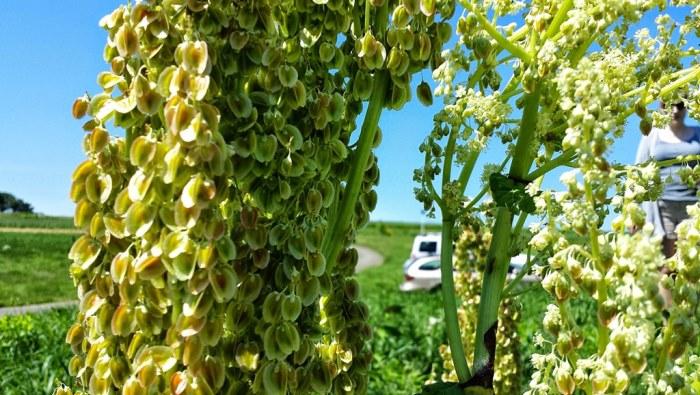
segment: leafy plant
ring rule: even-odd
[[[644,213],[639,203],[658,198],[661,186],[657,167],[697,159],[685,158],[630,167],[611,163],[606,155],[613,141],[621,135],[628,119],[635,113],[641,118],[640,130],[646,135],[653,125],[662,127],[670,120],[667,110],[648,111],[652,101],[684,102],[694,117],[698,115],[700,65],[686,38],[696,31],[699,16],[688,2],[643,1],[498,1],[464,1],[465,12],[457,22],[458,43],[432,75],[440,82],[435,92],[444,97],[444,107],[435,117],[435,127],[420,148],[425,154],[425,165],[416,171],[417,197],[429,211],[439,209],[443,222],[442,271],[446,321],[450,350],[460,387],[468,392],[490,391],[495,351],[489,340],[498,324],[498,311],[507,288],[506,274],[511,256],[527,249],[547,261],[535,270],[552,299],[542,319],[546,333],[536,339],[542,350],[530,356],[535,369],[526,394],[625,393],[637,377],[649,393],[695,393],[700,390],[697,372],[699,358],[691,348],[700,332],[696,313],[698,292],[696,284],[697,206],[689,207],[691,218],[679,227],[678,254],[666,261],[649,225],[633,235],[625,229],[644,227]],[[457,224],[471,223],[479,218],[492,220],[490,245],[480,295],[473,362],[468,361],[462,346],[452,274],[452,244]],[[503,163],[486,167],[482,191],[470,199],[464,193],[475,164],[486,145],[498,140],[507,148]],[[595,302],[597,319],[595,340],[582,336],[583,330],[571,312],[571,305],[583,300]],[[543,176],[564,164],[575,169],[563,175],[564,193],[540,188]],[[656,13],[656,37],[646,28],[634,28],[643,16]],[[662,12],[669,6],[687,7],[686,19],[677,22]],[[673,303],[664,319],[660,285],[673,291]],[[600,230],[611,209],[616,213],[610,233]],[[541,220],[525,229],[526,219],[533,213]],[[646,358],[652,352],[659,356],[653,367]],[[664,265],[677,274],[672,276],[660,272]],[[513,16],[522,16],[523,23],[512,23]],[[490,203],[481,199],[490,194]]]
[[[410,97],[411,73],[439,63],[442,44],[449,39],[450,26],[436,18],[450,18],[454,12],[454,1],[358,1],[320,0],[233,2],[218,0],[153,0],[122,6],[99,22],[110,34],[104,55],[111,68],[97,76],[103,92],[79,98],[72,107],[75,118],[89,117],[83,146],[89,158],[74,171],[70,196],[76,202],[75,225],[85,232],[70,250],[71,272],[80,296],[80,310],[66,337],[75,354],[68,366],[81,392],[138,394],[167,391],[175,393],[365,393],[371,353],[366,345],[372,331],[367,323],[368,307],[358,299],[358,283],[352,277],[358,253],[349,246],[377,203],[378,163],[372,151],[382,140],[377,123],[383,108],[399,109]],[[357,143],[349,143],[364,102],[368,103]],[[109,134],[107,122],[126,130],[124,139]]]
[[[657,17],[655,38],[647,29],[631,30],[644,14],[669,5],[662,0],[584,1],[460,1],[465,11],[456,24],[458,39],[454,50],[440,51],[451,35],[454,0],[315,0],[235,2],[216,0],[153,0],[120,7],[100,22],[110,35],[104,54],[112,69],[97,76],[103,92],[76,100],[72,112],[78,118],[88,115],[84,145],[89,158],[74,171],[71,196],[77,204],[74,224],[86,233],[71,248],[71,271],[81,299],[80,310],[67,338],[75,354],[68,366],[82,392],[135,394],[168,391],[176,393],[365,393],[370,360],[368,307],[358,299],[359,286],[352,276],[358,253],[349,246],[376,204],[379,170],[372,150],[382,141],[377,124],[383,108],[398,109],[409,99],[411,74],[431,65],[444,105],[422,147],[426,163],[416,173],[418,200],[442,213],[442,288],[446,330],[458,382],[427,386],[425,392],[491,392],[499,310],[504,294],[509,258],[528,247],[548,263],[536,269],[552,299],[542,319],[547,333],[536,338],[543,354],[532,354],[534,371],[527,394],[625,392],[636,375],[652,393],[697,392],[699,359],[689,347],[697,340],[698,207],[691,208],[692,218],[679,228],[678,255],[665,261],[650,228],[629,235],[624,227],[642,227],[645,218],[638,203],[659,196],[658,164],[623,166],[610,163],[605,154],[632,114],[640,115],[643,134],[668,120],[668,112],[646,110],[653,100],[684,101],[692,114],[698,115],[700,65],[686,39],[700,23],[694,9],[681,24],[662,14]],[[456,226],[485,218],[493,221],[478,310],[473,361],[467,362],[459,326],[451,259]],[[469,200],[464,194],[479,154],[497,136],[508,150],[503,163],[487,167],[482,192]],[[569,306],[578,299],[594,300],[598,319],[593,352]],[[565,193],[540,189],[541,178],[563,164],[578,170],[564,175]],[[674,303],[664,321],[658,284],[673,290]],[[369,102],[356,144],[349,143],[364,102]],[[425,82],[415,92],[425,105],[434,100]],[[609,233],[600,229],[611,208],[618,214]],[[109,135],[107,121],[126,130],[125,139]],[[544,225],[524,229],[529,214],[540,216]],[[653,349],[659,357],[652,368],[646,357]],[[674,278],[658,271],[664,264],[677,273]],[[523,15],[524,24],[497,25]],[[386,326],[388,345],[399,333]],[[690,0],[669,3],[689,8]],[[689,161],[683,157],[660,165]]]
[[[72,382],[66,368],[66,363],[71,355],[70,348],[64,342],[66,329],[70,326],[75,309],[57,310],[40,314],[31,314],[16,316],[0,316],[0,387],[3,393],[9,395],[40,394],[51,394],[56,382],[62,381],[68,383]]]

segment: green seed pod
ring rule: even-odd
[[[252,303],[231,303],[228,308],[226,316],[229,320],[228,324],[231,331],[235,334],[242,333],[254,322],[255,316],[254,308]]]
[[[238,94],[234,94],[227,97],[227,104],[229,108],[237,117],[242,118],[247,118],[251,116],[253,108],[251,98],[240,93]]]
[[[445,43],[448,42],[451,37],[452,32],[452,28],[449,23],[445,22],[441,22],[436,25],[437,40],[441,43]]]
[[[392,21],[395,27],[399,29],[403,29],[403,28],[407,27],[410,22],[411,16],[407,9],[404,5],[398,5],[394,10],[392,16]]]
[[[258,344],[253,342],[249,342],[240,344],[236,349],[235,358],[236,364],[241,368],[248,371],[255,371],[258,366],[260,356],[260,352]]]
[[[279,80],[283,86],[289,88],[293,87],[296,83],[298,78],[298,72],[293,66],[285,65],[278,68],[278,76]]]
[[[287,393],[288,378],[289,374],[289,369],[287,364],[283,362],[270,362],[261,368],[256,375],[256,383],[258,380],[258,376],[262,376],[261,383],[265,394],[274,395],[282,395]]]
[[[245,47],[249,40],[249,36],[247,32],[239,31],[233,32],[229,35],[229,44],[234,51],[239,51]]]
[[[301,312],[302,306],[302,301],[300,297],[294,294],[290,294],[283,297],[282,302],[281,311],[283,319],[287,321],[295,321],[299,316]]]
[[[278,348],[284,356],[283,358],[300,349],[300,338],[297,326],[290,322],[283,322],[275,327],[275,339]]]
[[[112,316],[111,323],[111,330],[114,335],[119,336],[126,336],[130,334],[134,329],[136,324],[135,319],[134,311],[126,305],[120,305],[114,312]]]
[[[324,227],[316,225],[308,227],[304,232],[304,238],[306,249],[310,252],[316,252],[320,250],[324,235]]]
[[[415,41],[415,36],[413,32],[409,29],[405,29],[398,32],[398,41],[400,46],[406,51],[410,51],[413,49]]]
[[[423,105],[427,106],[431,106],[433,103],[432,90],[429,85],[425,82],[421,82],[417,87],[416,93],[419,100]]]
[[[306,253],[306,245],[303,236],[295,233],[290,235],[287,245],[288,252],[296,259],[303,259]]]
[[[230,266],[220,265],[208,271],[211,288],[215,299],[219,303],[223,303],[232,299],[235,295],[239,281],[235,273]]]
[[[562,369],[555,369],[555,382],[560,393],[563,394],[569,395],[573,393],[576,387],[574,380],[569,371]]]
[[[360,289],[359,284],[355,278],[351,278],[346,280],[343,288],[345,296],[348,300],[355,301],[359,299]]]
[[[436,5],[436,1],[434,0],[420,0],[420,10],[425,16],[429,17],[435,14]]]
[[[387,68],[394,74],[400,74],[399,69],[402,65],[402,57],[403,51],[395,47],[390,51],[387,63]]]
[[[327,63],[331,62],[335,56],[336,52],[336,48],[333,44],[328,42],[323,42],[319,47],[319,56],[322,62]]]
[[[205,381],[208,387],[210,387],[213,393],[219,390],[223,387],[225,380],[225,368],[223,362],[220,358],[207,355],[194,369],[197,376]]]
[[[263,319],[265,322],[272,323],[278,322],[281,315],[281,305],[283,298],[279,292],[273,291],[266,296],[263,305]]]
[[[608,300],[599,306],[598,311],[598,319],[601,324],[606,326],[610,323],[617,313],[617,308],[613,301]]]
[[[253,251],[253,265],[259,269],[263,269],[267,267],[270,261],[270,252],[264,248],[259,250]]]
[[[365,71],[359,70],[355,75],[353,82],[353,94],[356,99],[361,100],[368,100],[372,92],[373,86],[373,80],[371,75]]]
[[[472,47],[474,55],[478,59],[483,60],[487,58],[491,54],[492,48],[491,42],[487,37],[483,36],[478,36],[473,39]]]
[[[329,367],[327,363],[318,361],[311,366],[310,377],[310,381],[311,387],[314,392],[321,394],[325,394],[329,392],[331,388],[332,383],[332,379]]]
[[[315,189],[312,189],[307,192],[305,200],[305,204],[306,210],[309,214],[313,216],[317,216],[320,212],[322,205],[323,201],[323,197],[319,191]]]
[[[322,275],[325,271],[326,267],[326,261],[324,255],[320,253],[308,253],[306,260],[307,268],[310,274],[317,277]]]
[[[317,277],[308,277],[300,282],[296,287],[295,293],[302,299],[302,304],[305,306],[309,306],[314,303],[320,294],[321,290],[320,282]]]
[[[268,235],[267,229],[263,226],[258,226],[252,229],[246,229],[244,235],[245,240],[248,246],[253,250],[259,250],[265,247],[267,243]]]
[[[197,335],[185,338],[182,343],[182,363],[186,366],[190,366],[195,364],[201,360],[203,353],[204,347],[199,336]]]

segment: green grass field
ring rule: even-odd
[[[69,229],[74,228],[73,217],[45,216],[45,215],[25,213],[0,213],[0,228],[46,228]]]
[[[403,280],[402,265],[409,256],[414,236],[420,231],[417,225],[391,223],[383,224],[372,223],[358,233],[358,243],[372,248],[384,255],[385,260],[382,266],[368,269],[358,274],[362,299],[370,306],[370,324],[375,332],[371,343],[374,355],[369,384],[369,394],[412,394],[418,392],[422,385],[433,371],[440,372],[441,362],[438,349],[445,336],[443,321],[442,298],[439,292],[425,292],[403,293],[398,288]],[[433,226],[430,230],[438,230]]]
[[[0,392],[4,395],[31,395],[51,394],[55,384],[55,380],[71,383],[67,370],[67,365],[72,355],[70,348],[64,341],[67,328],[72,324],[73,318],[76,313],[75,309],[64,309],[37,314],[29,314],[18,316],[5,316],[0,318]]]
[[[50,234],[0,233],[0,306],[22,305],[76,299],[76,293],[68,272],[69,262],[67,255],[76,235]]]

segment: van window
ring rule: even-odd
[[[431,253],[436,253],[437,249],[437,242],[433,241],[424,241],[420,243],[419,250],[420,252]]]
[[[418,270],[436,270],[440,268],[440,261],[438,260],[434,260],[427,262],[420,266]]]

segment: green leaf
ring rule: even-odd
[[[489,186],[493,199],[498,207],[504,207],[509,209],[513,212],[520,212],[533,213],[536,209],[533,197],[528,194],[525,190],[526,183],[519,183],[503,174],[497,173],[492,173],[489,178]]]
[[[418,395],[463,395],[464,393],[460,387],[459,388],[459,383],[451,382],[439,382],[424,386],[421,393]]]

